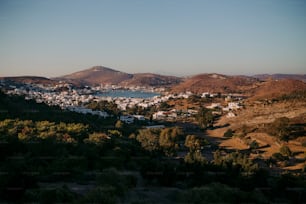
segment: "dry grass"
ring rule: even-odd
[[[274,153],[279,152],[281,146],[284,145],[288,146],[294,155],[290,160],[289,166],[283,167],[280,167],[287,170],[293,170],[302,169],[304,166],[306,148],[301,145],[306,140],[306,136],[301,135],[299,138],[285,142],[278,141],[277,138],[271,136],[266,133],[262,127],[266,124],[273,122],[277,118],[282,117],[295,118],[299,118],[299,120],[305,121],[306,111],[306,101],[300,101],[298,102],[288,102],[276,103],[268,105],[258,105],[250,104],[246,106],[246,108],[237,112],[237,117],[231,118],[229,119],[224,116],[214,125],[221,127],[226,124],[230,124],[230,126],[207,131],[207,134],[211,137],[220,139],[219,146],[229,149],[235,149],[239,150],[248,149],[248,145],[238,137],[235,137],[227,139],[223,137],[224,132],[229,128],[230,128],[239,132],[243,125],[256,129],[252,132],[250,132],[243,138],[248,138],[249,142],[255,140],[259,145],[261,151],[260,156],[265,159],[270,158]]]

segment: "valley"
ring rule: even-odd
[[[286,202],[302,202],[305,191],[306,146],[306,86],[304,82],[292,79],[276,80],[261,80],[251,77],[214,74],[202,74],[189,78],[179,78],[159,76],[150,74],[125,74],[108,68],[94,67],[62,78],[50,79],[39,77],[2,77],[0,81],[1,91],[0,105],[1,161],[1,189],[0,194],[4,201],[34,202],[59,201],[82,203],[101,201],[105,203],[157,203],[198,202],[199,196],[208,202],[219,202],[225,199],[233,203],[247,202],[264,203],[281,201]],[[156,96],[144,97],[140,93],[138,97],[104,95],[108,93],[117,91],[127,93],[148,91]],[[291,186],[296,190],[290,191]]]

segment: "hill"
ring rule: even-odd
[[[44,77],[32,76],[20,76],[16,77],[0,77],[0,80],[10,81],[20,83],[25,83],[44,84],[56,84],[57,82],[53,80]]]
[[[215,93],[219,92],[222,93],[236,93],[243,92],[252,88],[260,81],[256,79],[251,77],[241,76],[229,76],[218,74],[201,74],[188,78],[186,78],[183,82],[178,85],[173,87],[172,91],[176,93],[181,92],[190,91],[194,93],[212,92]]]
[[[123,81],[129,79],[133,77],[133,75],[118,71],[106,67],[100,66],[94,66],[94,67],[81,71],[77,72],[57,78],[58,79],[72,81],[77,81],[77,82],[91,85],[100,84],[118,84]]]
[[[77,72],[61,77],[55,78],[58,80],[64,80],[68,82],[75,83],[90,85],[105,84],[114,84],[119,85],[136,86],[170,86],[174,84],[178,84],[181,81],[180,78],[172,76],[166,76],[155,74],[149,73],[131,74],[119,71],[109,68],[101,66],[94,66],[94,67],[81,71]]]
[[[306,75],[300,74],[262,74],[258,75],[254,75],[253,77],[257,78],[261,80],[276,79],[274,80],[287,79],[292,79],[299,80],[305,82],[306,82]]]
[[[122,82],[121,84],[124,85],[143,86],[171,86],[177,84],[181,82],[181,78],[176,77],[172,76],[165,76],[156,74],[148,73],[141,73],[137,74],[134,74],[132,78]]]
[[[292,92],[306,90],[306,83],[303,82],[298,80],[286,79],[282,79],[284,80],[270,80],[263,82],[259,86],[252,90],[250,90],[250,92],[252,96],[249,100],[255,100],[270,99],[282,96],[282,95],[292,93]]]

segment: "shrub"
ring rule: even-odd
[[[288,160],[288,158],[284,156],[280,153],[275,153],[272,155],[272,159],[276,160],[277,161],[285,161],[287,158]]]
[[[269,129],[267,130],[269,134],[276,137],[281,140],[288,140],[289,135],[290,133],[289,126],[289,122],[290,122],[289,118],[285,117],[275,119],[269,126]]]
[[[249,144],[249,148],[252,149],[257,149],[259,146],[258,142],[254,140]]]
[[[283,156],[289,157],[293,154],[292,153],[289,147],[284,145],[280,148],[280,154],[284,155]]]
[[[233,133],[232,129],[229,128],[224,134],[223,136],[228,138],[233,136]]]

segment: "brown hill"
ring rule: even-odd
[[[122,82],[121,84],[124,85],[143,86],[171,86],[177,84],[181,82],[181,78],[176,77],[172,76],[165,76],[156,74],[148,73],[142,73],[138,74],[134,74],[132,78]]]
[[[170,86],[174,84],[178,84],[181,80],[180,78],[172,76],[164,76],[156,74],[147,73],[137,74],[130,74],[114,70],[106,67],[101,66],[97,66],[81,71],[77,72],[61,77],[55,78],[58,80],[64,80],[71,83],[77,83],[85,85],[109,84],[123,85],[134,86]]]
[[[57,82],[53,80],[44,77],[32,76],[18,76],[16,77],[0,77],[0,80],[10,81],[19,83],[36,84],[56,84]]]
[[[190,91],[194,93],[200,93],[207,92],[218,93],[216,92],[225,93],[242,93],[249,89],[254,88],[259,81],[259,80],[256,79],[251,77],[241,76],[229,76],[217,74],[200,74],[187,79],[183,82],[178,85],[173,87],[172,91],[176,93],[181,92]]]
[[[253,77],[257,78],[261,80],[276,79],[274,80],[287,79],[292,79],[299,80],[305,82],[306,82],[306,75],[304,74],[262,74],[258,75],[254,75]]]
[[[251,91],[251,92],[253,96],[249,99],[253,100],[257,100],[270,99],[278,97],[282,95],[292,93],[292,92],[306,90],[306,83],[302,82],[303,81],[288,79],[284,79],[282,80],[270,80],[263,82],[256,88],[252,90]]]
[[[133,75],[118,71],[106,67],[100,66],[94,66],[94,67],[81,71],[77,72],[57,78],[58,79],[74,81],[76,81],[87,84],[91,85],[100,84],[118,84],[123,81],[129,79],[133,77]]]

